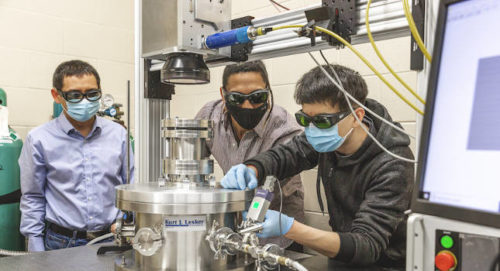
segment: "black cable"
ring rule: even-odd
[[[279,218],[280,235],[281,238],[283,235],[281,222],[282,210],[283,195],[282,191],[281,184],[279,180],[277,180],[278,185],[280,192],[280,201]]]
[[[492,263],[490,269],[492,271],[497,271],[497,268],[500,264],[500,254],[499,254]]]
[[[20,189],[18,189],[14,191],[3,195],[0,195],[0,205],[5,204],[17,203],[20,202],[20,201],[22,194]]]
[[[280,4],[273,0],[269,0],[270,2],[282,8],[283,9],[287,10],[288,12],[290,9]]]
[[[490,269],[490,271],[497,271],[497,266],[499,266],[500,264],[500,253],[499,253],[495,260],[492,263]],[[499,240],[499,252],[500,250],[500,238]]]

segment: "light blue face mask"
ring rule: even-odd
[[[341,137],[338,132],[338,123],[330,128],[326,129],[320,129],[315,126],[311,123],[308,127],[305,128],[305,133],[308,141],[313,147],[317,151],[323,153],[328,152],[332,152],[336,150],[343,144],[345,140],[349,135],[353,129],[352,127],[345,137]]]
[[[73,119],[80,122],[84,122],[92,118],[98,111],[100,107],[100,105],[99,101],[97,101],[91,102],[84,98],[81,102],[77,103],[72,103],[66,102],[68,108],[64,110],[70,115],[70,117]]]

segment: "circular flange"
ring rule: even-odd
[[[270,243],[265,245],[262,249],[267,252],[277,255],[283,256],[284,252],[282,248],[275,244]],[[271,257],[268,257],[262,264],[265,270],[272,270],[276,269],[279,265],[275,258]]]
[[[209,159],[199,160],[184,160],[164,159],[164,174],[187,175],[208,175],[213,173],[214,169],[214,164],[213,160]]]
[[[162,122],[162,128],[172,128],[176,129],[191,128],[196,128],[203,129],[201,128],[210,129],[213,127],[213,121],[205,119],[189,119],[176,118],[172,119],[163,119]]]
[[[162,244],[162,238],[160,234],[155,232],[155,231],[148,227],[143,227],[138,230],[133,239],[133,248],[137,251],[144,256],[151,256],[156,253]]]
[[[211,130],[162,130],[162,137],[167,139],[172,138],[196,138],[211,139],[213,136],[213,131]]]
[[[119,209],[123,210],[155,214],[176,214],[180,215],[209,214],[229,212],[236,212],[246,210],[249,205],[253,195],[253,191],[225,189],[205,186],[196,186],[188,184],[178,183],[168,183],[164,186],[159,186],[158,183],[138,183],[136,184],[121,185],[116,187],[116,205]]]

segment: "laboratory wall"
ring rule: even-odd
[[[415,135],[416,119],[416,113],[402,101],[355,55],[348,48],[339,50],[333,49],[324,51],[328,60],[354,69],[360,72],[366,81],[369,89],[369,97],[378,100],[387,107],[393,118],[401,123],[406,130]],[[315,64],[308,54],[295,55],[268,59],[264,61],[267,67],[275,99],[275,103],[285,108],[291,115],[301,108],[295,103],[293,96],[295,85],[300,76],[313,68]],[[171,105],[172,115],[191,119],[206,102],[220,98],[219,89],[222,83],[222,75],[224,67],[210,68],[211,74],[211,84],[195,86],[177,86]],[[416,88],[417,73],[410,70],[410,35],[390,40],[377,41],[377,45],[382,53],[393,68],[411,87]],[[302,173],[301,175],[305,191],[306,222],[329,231],[328,215],[323,216],[320,211],[316,195],[316,168]],[[280,12],[267,0],[254,0],[250,1],[238,0],[232,0],[232,17],[236,18],[249,15],[259,18],[277,14]],[[392,76],[378,59],[370,44],[366,43],[354,46],[398,89],[405,90]],[[322,1],[319,0],[289,0],[277,2],[291,9],[305,7]],[[219,180],[223,175],[223,171],[216,167],[216,174]],[[415,141],[412,140],[411,148],[415,151]],[[317,59],[321,59],[319,53],[314,53]],[[415,103],[415,99],[410,99]]]
[[[134,68],[133,63],[134,53],[133,0],[0,0],[0,87],[7,91],[11,125],[24,139],[29,130],[50,120],[52,112],[52,98],[50,94],[52,75],[53,71],[60,62],[73,59],[81,59],[93,64],[101,75],[103,92],[114,95],[116,101],[126,105],[126,81],[131,79],[133,87]],[[351,67],[362,74],[369,86],[369,96],[386,105],[394,119],[401,122],[405,129],[414,134],[416,125],[416,114],[381,82],[349,49],[331,49],[324,52],[330,61]],[[292,100],[295,84],[302,74],[314,67],[314,63],[307,54],[301,54],[269,59],[264,61],[267,66],[276,104],[286,108],[291,115],[301,108]],[[192,86],[177,86],[171,105],[171,115],[187,118],[193,118],[199,109],[208,101],[220,98],[219,91],[221,83],[223,67],[211,68],[211,84]],[[391,65],[406,82],[415,88],[417,74],[410,70],[410,36],[389,40],[379,41],[378,46]],[[316,169],[301,173],[305,189],[305,206],[307,213],[307,222],[321,228],[328,229],[327,217],[320,214],[315,191]],[[233,18],[249,15],[261,17],[278,14],[280,9],[274,6],[267,0],[232,0],[232,14]],[[403,89],[378,60],[369,43],[354,46],[365,56],[399,89]],[[283,5],[291,9],[303,7],[320,2],[320,0],[277,0]],[[216,172],[219,179],[223,174],[218,167]],[[416,144],[412,141],[412,149]]]
[[[52,113],[52,97],[50,93],[53,72],[60,62],[75,59],[80,59],[88,62],[96,68],[100,75],[103,92],[113,95],[116,102],[121,103],[126,107],[126,92],[127,80],[134,81],[134,37],[133,0],[0,0],[0,87],[7,91],[10,124],[24,139],[29,130],[50,120]]]

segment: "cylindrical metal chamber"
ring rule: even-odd
[[[116,270],[226,270],[228,266],[226,261],[222,259],[214,260],[214,253],[205,239],[208,231],[214,222],[218,224],[235,230],[237,223],[237,214],[247,209],[254,193],[250,191],[228,190],[215,187],[215,182],[207,182],[213,171],[213,160],[209,159],[209,154],[206,143],[212,138],[212,121],[206,120],[190,120],[177,118],[162,120],[162,140],[164,140],[164,175],[166,182],[139,183],[116,186],[116,205],[120,210],[134,212],[135,219],[131,234],[127,237],[134,249],[134,256],[124,257],[116,266]]]
[[[177,119],[166,119],[162,121],[162,136],[166,143],[165,156],[163,160],[164,175],[169,181],[180,182],[200,182],[207,181],[207,179],[213,172],[213,160],[207,158],[211,155],[207,150],[206,143],[212,136],[212,121],[206,120],[199,120]]]
[[[247,209],[252,197],[253,191],[227,190],[203,185],[169,182],[164,186],[154,183],[122,185],[117,187],[116,205],[119,209],[135,212],[136,235],[134,239],[135,258],[134,263],[117,266],[117,270],[224,270],[224,260],[214,260],[214,255],[205,239],[208,230],[214,221],[229,228],[235,229],[237,222],[237,213]]]

